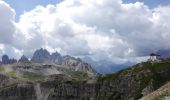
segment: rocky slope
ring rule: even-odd
[[[160,88],[153,92],[142,98],[141,100],[163,100],[161,99],[166,100],[170,100],[170,82],[169,82],[164,85],[160,87]]]
[[[150,63],[146,62],[146,63],[137,64],[131,68],[126,69],[118,72],[118,73],[107,76],[101,78],[102,82],[102,86],[109,86],[106,88],[101,88],[103,92],[104,91],[105,91],[104,96],[103,93],[100,96],[104,98],[107,98],[106,100],[115,100],[119,99],[124,100],[137,100],[142,97],[150,93],[161,86],[161,85],[170,80],[170,64],[168,63]],[[111,94],[109,95],[105,95],[105,93],[109,92],[109,90]],[[116,99],[114,96],[116,91]],[[111,99],[108,98],[109,96]]]
[[[83,71],[74,71],[74,65],[78,63],[74,59],[70,61],[65,60],[64,64],[60,65],[54,64],[55,65],[29,63],[23,64],[23,63],[8,65],[0,65],[0,82],[1,80],[0,87],[0,100],[25,100],[23,99],[30,100],[137,100],[143,97],[159,88],[167,82],[170,81],[170,65],[169,61],[157,63],[144,62],[131,67],[112,74],[106,75],[93,75]],[[69,69],[72,67],[66,67],[68,66],[72,66],[73,70]],[[67,65],[64,67],[63,65]]]
[[[81,81],[81,82],[85,81],[94,82],[96,75],[97,74],[89,74],[85,72],[81,71],[77,71],[71,70],[62,66],[56,65],[39,64],[31,63],[15,63],[17,64],[7,65],[0,65],[0,100],[44,100],[48,100],[49,96],[54,90],[58,83],[63,83],[69,81],[77,81],[77,82]]]

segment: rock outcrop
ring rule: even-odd
[[[6,86],[9,82],[9,77],[5,75],[1,74],[0,75],[0,87],[2,87]]]
[[[2,64],[9,64],[9,57],[7,55],[3,55],[2,58]]]
[[[50,54],[46,49],[41,49],[43,48],[40,49],[35,51],[31,60],[32,62],[37,63],[51,63],[62,64],[62,56],[57,52],[56,52],[51,55]]]
[[[1,88],[0,95],[0,100],[36,100],[37,96],[35,93],[34,85],[31,83],[17,83],[19,84],[14,84],[7,87]]]
[[[9,59],[8,55],[3,55],[2,58],[2,62],[0,63],[5,64],[12,64],[17,62],[17,60],[15,59]]]
[[[18,61],[18,62],[22,63],[26,62],[30,62],[29,61],[27,57],[23,55]]]
[[[148,94],[144,97],[139,100],[169,100],[170,100],[170,82],[167,82],[166,84],[160,87],[160,88],[153,92],[149,94]],[[167,98],[168,99],[166,99],[166,98]]]
[[[41,49],[43,48],[40,49],[35,51],[32,58],[31,59],[32,62],[39,63],[49,62],[50,58],[50,53],[45,49]]]
[[[63,62],[63,66],[65,66],[75,70],[76,71],[82,71],[92,73],[96,73],[96,72],[91,66],[91,65],[83,61],[79,58],[76,59],[76,58],[68,56],[65,56]]]
[[[50,58],[50,61],[57,64],[61,65],[63,60],[62,56],[57,52],[56,52],[52,54]]]

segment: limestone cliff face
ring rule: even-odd
[[[49,99],[52,100],[98,100],[96,99],[97,93],[97,91],[98,85],[93,83],[94,84],[89,84],[81,82],[79,83],[65,82],[67,83],[57,83],[53,92],[49,95]]]
[[[6,86],[9,82],[10,81],[9,77],[5,76],[7,75],[0,74],[0,87],[2,87]]]
[[[14,84],[6,87],[3,89],[1,89],[0,94],[0,100],[36,100],[35,90],[34,89],[33,84],[25,83],[17,83],[19,84]]]

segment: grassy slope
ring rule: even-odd
[[[17,72],[15,68],[12,67],[16,65],[0,65],[0,71],[1,75],[2,73],[7,76],[13,78],[18,79],[20,81],[39,81],[43,80],[42,81],[48,77],[46,76],[45,75],[32,72],[27,72],[27,71],[20,73]],[[66,80],[73,81],[81,81],[88,80],[89,78],[88,74],[85,72],[77,71],[73,71],[66,69],[65,70],[65,74],[64,72],[66,79]]]
[[[134,73],[132,74],[140,76],[141,80],[140,80],[141,82],[140,87],[137,89],[135,90],[137,91],[128,98],[132,98],[130,97],[134,98],[136,100],[142,97],[142,90],[150,84],[151,81],[153,86],[153,87],[155,90],[159,88],[161,86],[167,81],[170,80],[170,78],[166,77],[166,78],[161,76],[159,73],[163,71],[167,71],[170,72],[170,64],[169,62],[159,63],[153,63],[146,62],[139,64],[135,65],[130,68],[124,69],[116,73],[111,74],[103,76],[104,77],[99,77],[99,81],[112,82],[110,81],[115,80],[119,78],[121,77],[119,76],[124,76],[129,74],[130,73]],[[150,75],[144,73],[148,71],[149,71],[150,71]],[[105,99],[108,100],[108,98]]]

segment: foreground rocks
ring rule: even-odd
[[[160,88],[153,92],[147,95],[141,99],[139,100],[155,100],[159,99],[166,100],[170,100],[170,82],[169,82],[164,85],[160,87]]]
[[[18,84],[20,83],[16,84],[15,84],[8,87],[6,87],[0,91],[0,100],[36,100],[36,96],[34,88],[32,84],[26,83],[21,84],[23,83]]]

